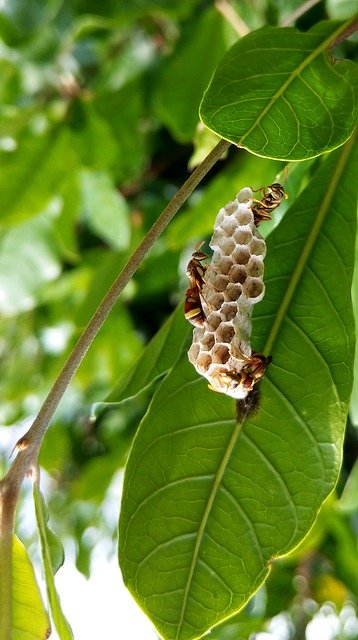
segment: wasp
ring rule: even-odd
[[[254,223],[256,227],[264,220],[271,220],[271,212],[281,204],[283,198],[287,198],[288,197],[284,190],[283,186],[279,183],[274,183],[261,189],[262,196],[263,196],[261,200],[253,200],[253,204],[251,205],[251,209],[254,215]]]
[[[207,267],[207,265],[202,264],[209,256],[204,252],[200,250],[203,243],[202,241],[196,245],[195,250],[190,261],[189,261],[186,272],[191,286],[187,289],[185,297],[184,310],[185,318],[191,322],[195,326],[202,326],[206,317],[202,305],[201,296],[202,288],[206,282],[204,278]]]
[[[263,376],[268,366],[272,361],[272,356],[265,356],[254,352],[251,356],[245,356],[242,354],[245,363],[239,372],[233,371],[229,371],[225,369],[219,369],[215,372],[215,376],[222,387],[226,387],[227,393],[230,389],[232,392],[227,394],[240,399],[240,394],[246,392],[245,397],[251,394],[255,385]],[[209,386],[211,389],[216,390],[218,389],[210,385]]]

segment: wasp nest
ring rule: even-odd
[[[199,373],[207,379],[212,389],[229,395],[236,399],[244,399],[264,372],[270,359],[252,352],[250,342],[252,324],[251,319],[253,306],[263,298],[265,290],[263,279],[266,244],[257,228],[258,220],[251,208],[255,202],[251,188],[244,188],[238,194],[235,199],[220,210],[215,222],[213,235],[210,243],[213,253],[210,265],[203,265],[204,253],[196,252],[188,266],[188,274],[193,286],[187,291],[187,303],[191,308],[195,307],[192,320],[186,313],[189,320],[194,324],[193,341],[188,353],[189,359]],[[192,275],[196,264],[200,283],[200,292],[194,295],[198,285]]]

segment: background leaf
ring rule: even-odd
[[[185,354],[160,386],[136,436],[127,466],[121,512],[119,558],[126,584],[165,638],[193,639],[242,607],[267,576],[273,559],[292,550],[308,532],[322,503],[336,483],[341,460],[343,435],[352,383],[354,333],[350,294],[354,258],[355,218],[353,177],[357,162],[350,143],[330,156],[269,238],[266,277],[267,294],[257,310],[253,341],[254,349],[265,347],[274,357],[261,386],[262,400],[260,411],[241,428],[233,421],[234,407],[229,398],[210,392],[188,363]]]
[[[222,17],[213,7],[200,13],[197,20],[191,24],[189,31],[177,47],[173,56],[166,61],[155,95],[155,107],[162,120],[166,123],[175,138],[184,142],[192,139],[199,120],[198,110],[203,93],[207,86],[218,62],[224,53],[226,48],[224,33],[224,22]],[[193,60],[197,60],[197,64],[193,65]],[[178,82],[179,77],[182,81]]]
[[[97,235],[109,244],[118,250],[122,250],[127,248],[130,240],[130,233],[128,209],[125,199],[116,190],[109,179],[107,174],[98,172],[91,172],[88,170],[82,172],[82,179],[83,199],[86,217],[89,225]]]
[[[334,64],[326,51],[344,28],[338,22],[321,22],[304,34],[293,28],[279,28],[265,27],[244,37],[228,51],[217,68],[211,83],[204,96],[200,110],[202,122],[217,134],[258,155],[288,160],[300,160],[310,158],[341,145],[350,136],[355,125],[357,109],[357,68],[351,61],[339,61]]]
[[[48,526],[48,513],[44,498],[36,484],[34,484],[34,500],[36,513],[36,517],[40,535],[43,567],[51,613],[60,640],[73,640],[73,635],[71,629],[63,613],[59,597],[55,586],[54,575],[58,569],[63,564],[64,556],[63,548],[60,540],[51,530]]]

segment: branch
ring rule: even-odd
[[[172,199],[130,258],[101,302],[73,349],[29,430],[16,444],[17,456],[4,478],[0,483],[0,602],[2,602],[0,640],[10,640],[11,616],[11,552],[15,513],[19,492],[24,478],[31,474],[36,465],[41,444],[53,416],[72,378],[89,348],[124,288],[165,228],[198,184],[231,144],[222,139],[194,171]]]

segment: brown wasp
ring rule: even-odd
[[[196,246],[192,257],[187,266],[186,272],[191,286],[187,289],[185,297],[184,310],[185,318],[191,322],[195,326],[202,326],[206,317],[202,306],[201,295],[202,288],[205,283],[205,279],[204,278],[207,267],[203,263],[209,256],[200,249],[204,242],[199,242]]]
[[[283,199],[288,197],[284,190],[283,186],[279,183],[274,183],[261,189],[262,196],[263,196],[261,200],[253,200],[253,204],[251,205],[251,209],[254,214],[254,223],[256,227],[264,220],[271,220],[271,212],[279,206]]]

